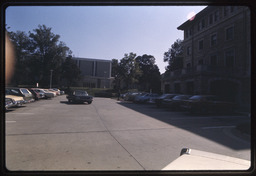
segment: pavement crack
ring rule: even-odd
[[[111,132],[106,125],[103,120],[103,118],[101,114],[99,113],[97,108],[93,105],[93,106],[95,109],[96,113],[97,113],[99,118],[100,118],[101,123],[102,123],[106,130],[113,139],[127,152],[140,166],[143,170],[146,170],[144,166],[143,168],[143,165],[134,157],[136,156],[134,156],[123,146]]]

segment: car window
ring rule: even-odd
[[[19,93],[17,90],[13,89],[11,89],[11,93],[12,92],[16,94],[20,94]]]
[[[22,93],[29,94],[28,90],[23,88],[21,89],[20,89]]]
[[[81,96],[85,96],[89,94],[85,91],[74,91],[74,95]]]

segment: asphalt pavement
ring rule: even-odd
[[[15,171],[20,170],[29,171],[33,170],[40,171],[73,170],[86,171],[103,170],[107,171],[118,170],[160,170],[179,157],[180,150],[185,147],[226,155],[243,159],[250,160],[250,136],[242,134],[236,127],[240,124],[248,124],[250,120],[249,116],[238,114],[214,115],[193,115],[183,112],[175,112],[165,109],[161,109],[157,108],[153,105],[137,104],[106,98],[94,98],[93,104],[69,104],[64,95],[48,100],[43,100],[28,104],[23,107],[12,110],[6,113],[6,165],[9,170]]]

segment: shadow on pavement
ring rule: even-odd
[[[70,105],[89,105],[87,102],[83,103],[76,102],[70,103],[67,101],[60,101],[60,103]]]
[[[244,131],[240,131],[241,125],[243,123],[242,128],[248,130],[250,126],[250,118],[236,114],[209,114],[205,115],[201,114],[192,114],[185,112],[172,111],[167,109],[162,108],[158,108],[153,104],[136,104],[129,102],[121,101],[116,102],[123,106],[131,109],[166,123],[186,130],[218,143],[226,146],[233,149],[238,150],[249,149],[251,148],[250,139],[250,133],[245,134],[246,136],[245,138],[243,132]]]

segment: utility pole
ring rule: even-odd
[[[52,74],[53,70],[50,70],[51,74],[50,75],[50,90],[52,86]]]

